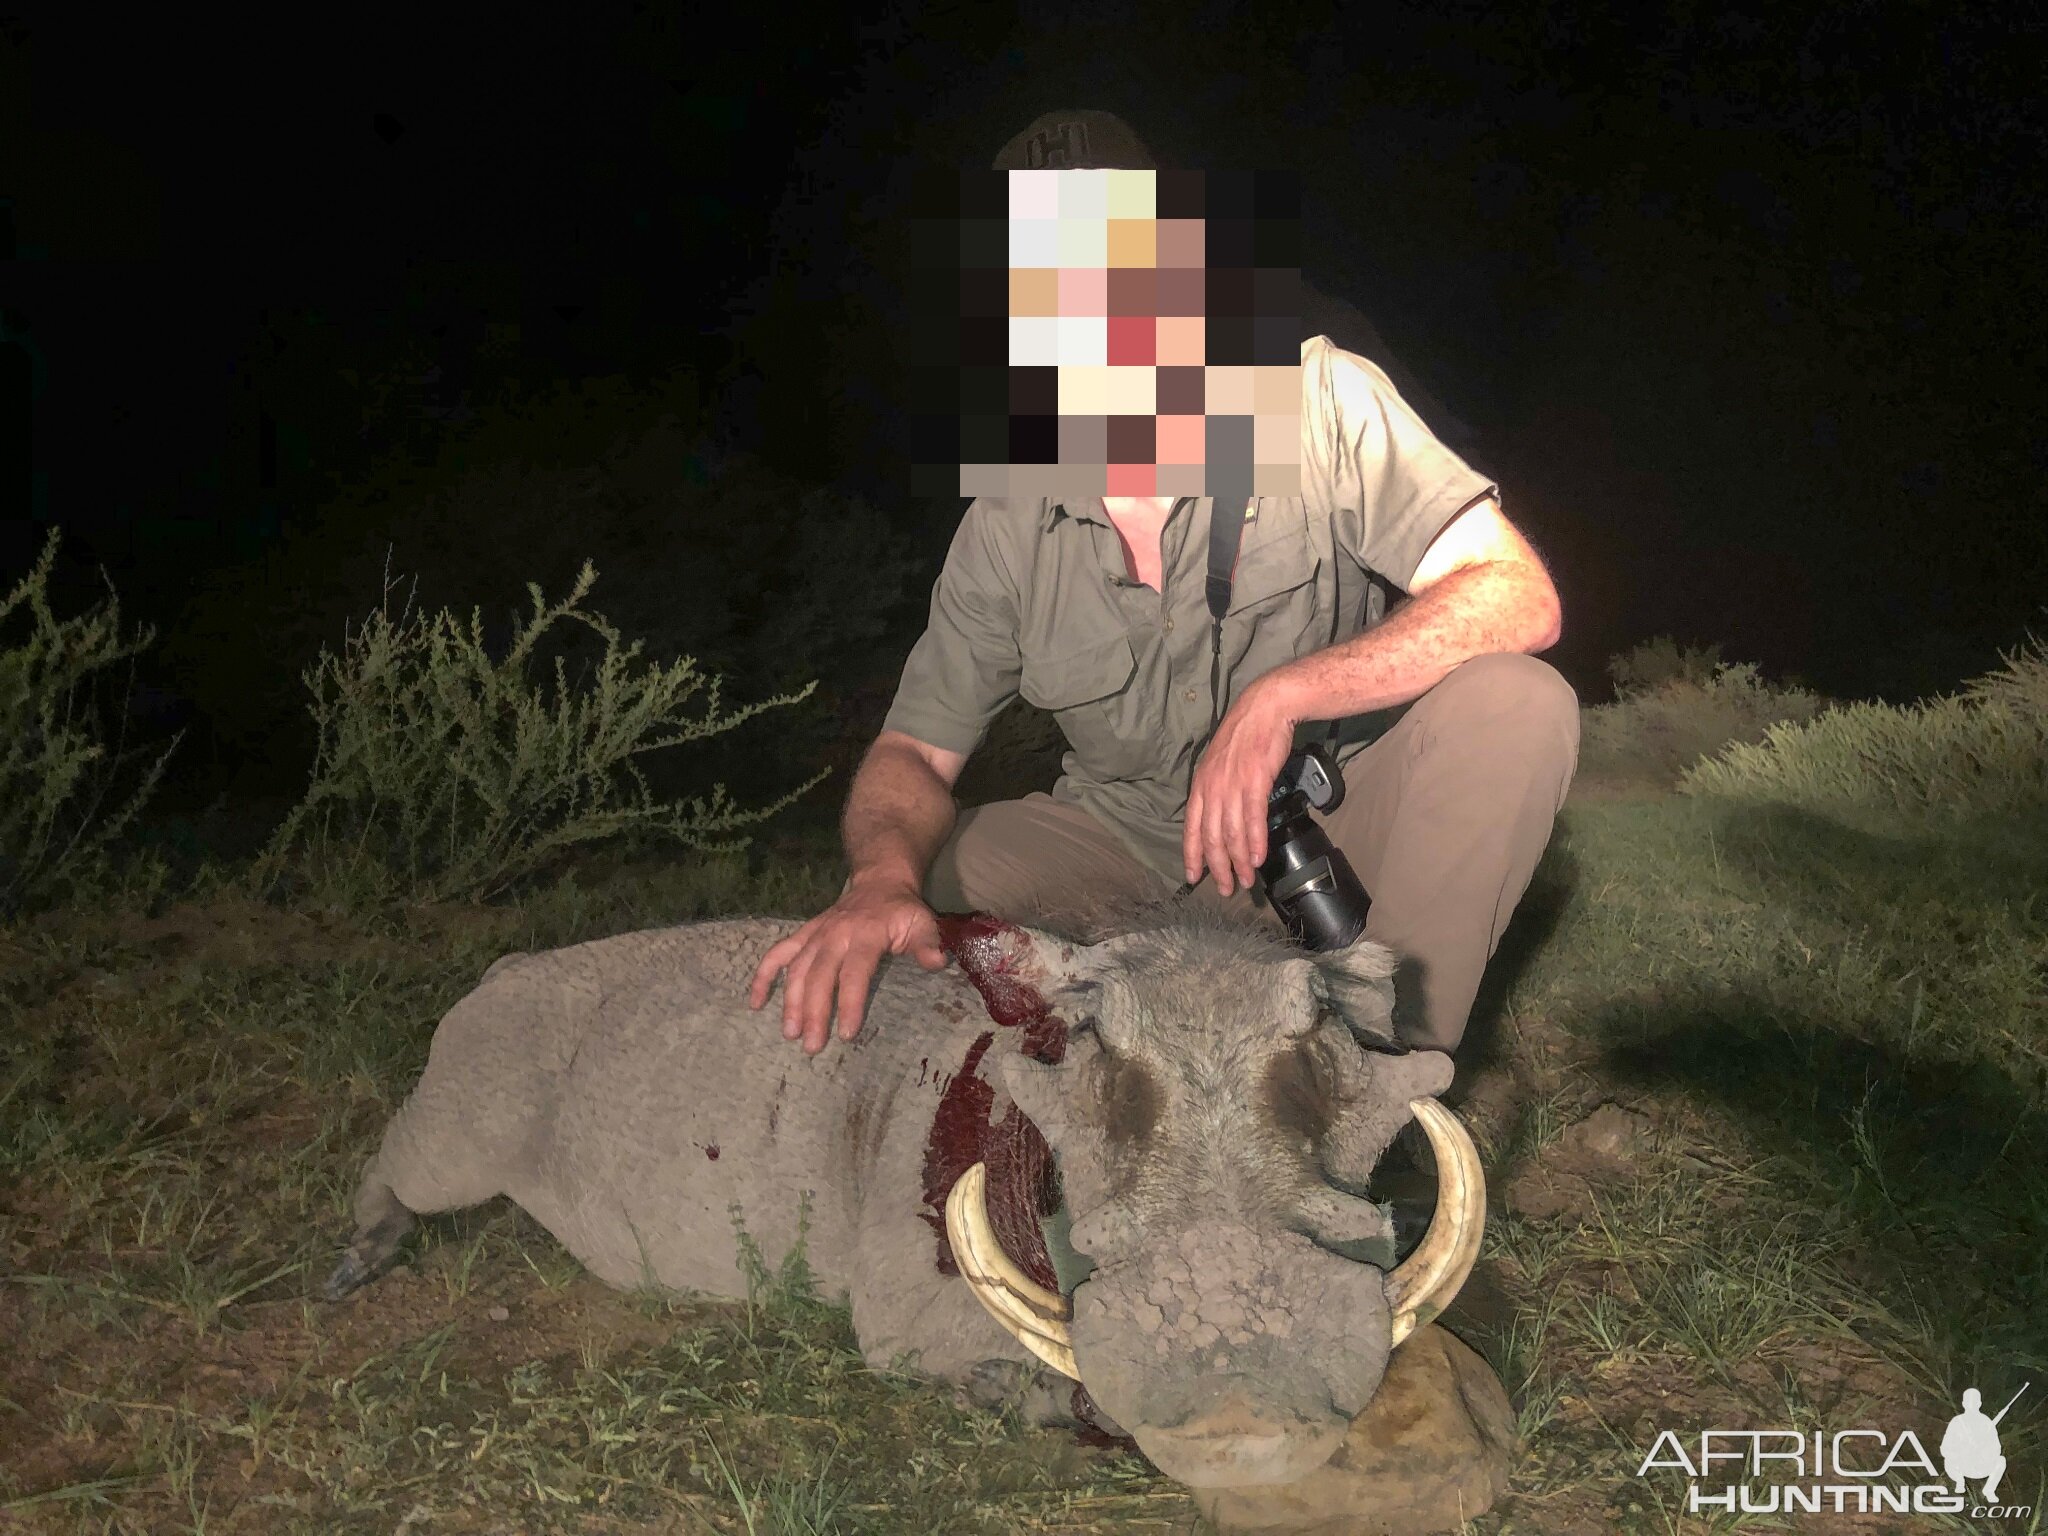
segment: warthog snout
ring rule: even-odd
[[[1137,1427],[1132,1431],[1142,1450],[1165,1474],[1191,1486],[1220,1487],[1291,1483],[1302,1479],[1329,1460],[1347,1432],[1348,1419],[1335,1413],[1314,1421],[1276,1410],[1269,1391],[1247,1376],[1233,1373],[1199,1377],[1188,1394],[1189,1410],[1176,1424]]]

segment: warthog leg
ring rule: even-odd
[[[326,1300],[338,1300],[364,1283],[381,1270],[416,1224],[415,1214],[400,1202],[388,1185],[374,1179],[364,1184],[356,1202],[357,1228],[353,1240],[322,1288]]]

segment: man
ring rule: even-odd
[[[1301,345],[1300,493],[1250,500],[1223,633],[1222,717],[1211,735],[1210,621],[1204,593],[1211,497],[1154,495],[975,498],[962,519],[885,725],[853,781],[842,826],[852,874],[836,902],[762,957],[748,999],[757,1010],[783,974],[783,1035],[817,1053],[836,1013],[842,1040],[856,1035],[880,958],[905,953],[932,970],[944,965],[934,910],[980,910],[1024,920],[1072,910],[1081,898],[1168,898],[1183,876],[1199,901],[1246,903],[1266,850],[1265,804],[1299,730],[1408,705],[1385,734],[1339,747],[1346,795],[1324,825],[1372,897],[1365,935],[1402,955],[1395,1023],[1407,1043],[1450,1051],[1459,1043],[1481,974],[1543,851],[1577,759],[1577,700],[1561,676],[1532,656],[1559,638],[1560,602],[1542,562],[1502,513],[1497,489],[1433,434],[1374,363],[1318,337]],[[1018,695],[1056,714],[1072,748],[1054,791],[956,813],[950,790],[995,715]],[[1129,165],[1144,153],[1107,114],[1050,114],[1007,146],[997,169]],[[1376,580],[1405,592],[1410,600],[1374,625],[1358,598]]]

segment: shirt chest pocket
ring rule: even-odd
[[[1244,552],[1235,575],[1227,623],[1245,623],[1251,655],[1246,657],[1260,672],[1328,642],[1327,618],[1317,625],[1317,590],[1314,582],[1321,565],[1304,525],[1292,527]]]
[[[1132,695],[1137,658],[1127,637],[1119,634],[1055,656],[1026,655],[1020,672],[1019,693],[1029,703],[1053,713],[1083,769],[1091,778],[1112,779],[1143,774],[1165,756],[1161,720],[1144,718],[1143,701]]]

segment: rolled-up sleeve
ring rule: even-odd
[[[1017,696],[1021,668],[1017,588],[996,534],[996,519],[1013,515],[1004,504],[976,498],[963,517],[933,590],[927,628],[910,653],[884,726],[941,749],[969,754],[979,745],[993,719]]]
[[[1303,494],[1313,510],[1319,503],[1331,513],[1337,547],[1405,591],[1434,538],[1462,511],[1499,489],[1430,431],[1377,366],[1318,337],[1304,344]]]

